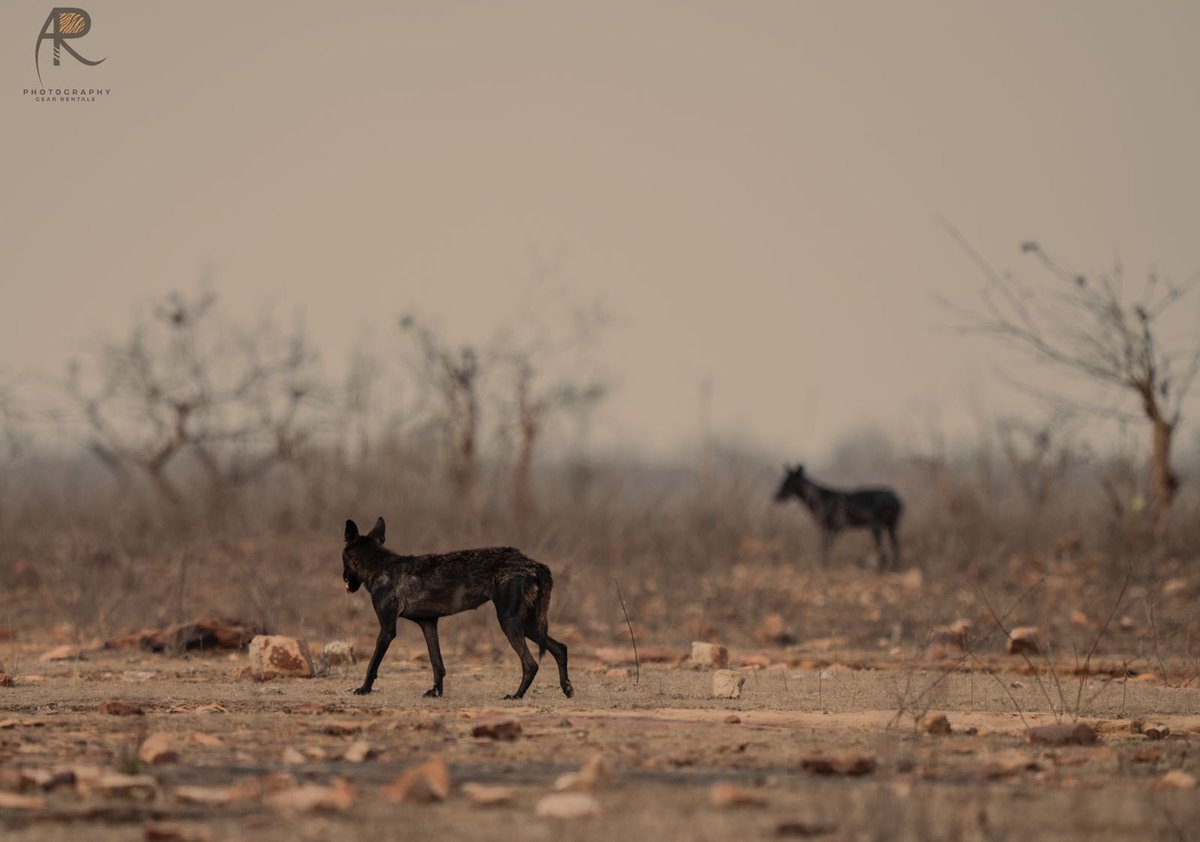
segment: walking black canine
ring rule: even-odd
[[[785,477],[776,494],[776,502],[782,502],[792,495],[798,498],[812,513],[822,532],[822,556],[827,559],[833,540],[841,530],[856,528],[869,528],[872,532],[879,557],[879,570],[899,568],[899,548],[896,530],[903,508],[900,498],[889,488],[867,488],[844,492],[824,487],[808,479],[802,464],[794,468],[784,465]],[[889,538],[890,552],[885,558],[882,535],[885,529]]]
[[[553,580],[549,568],[508,547],[473,549],[437,555],[401,556],[384,548],[385,524],[381,516],[367,535],[360,535],[354,520],[346,521],[343,576],[347,592],[353,593],[366,584],[381,628],[363,685],[353,692],[362,696],[371,692],[380,664],[396,634],[397,618],[409,619],[421,627],[427,644],[435,684],[424,696],[442,697],[445,672],[438,639],[437,619],[477,607],[490,600],[494,603],[502,630],[521,660],[522,676],[518,690],[505,698],[522,699],[538,670],[539,663],[528,650],[525,637],[539,645],[539,655],[548,650],[557,663],[562,691],[568,698],[574,694],[567,670],[567,647],[548,634],[548,614]]]

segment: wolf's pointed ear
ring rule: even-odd
[[[359,537],[359,531],[356,524],[353,520],[347,519],[345,526],[345,534],[344,532],[345,542],[348,544],[355,540]]]
[[[381,545],[384,544],[385,538],[385,523],[383,518],[379,517],[374,526],[368,535],[368,537],[373,539]]]

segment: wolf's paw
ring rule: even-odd
[[[369,694],[372,692],[372,688],[368,686],[363,686],[357,688],[352,691],[354,695],[360,695],[360,696]]]
[[[423,697],[428,698],[437,698],[442,697],[443,693],[442,688],[436,686],[424,692]]]
[[[563,682],[561,686],[562,691],[567,698],[572,698],[574,694],[573,687],[570,682]]]

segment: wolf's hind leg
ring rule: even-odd
[[[424,693],[424,697],[441,697],[443,693],[443,679],[446,673],[440,651],[436,618],[415,621],[420,626],[426,640],[434,681],[434,686]]]
[[[523,601],[521,587],[509,588],[497,595],[495,601],[498,619],[503,632],[521,661],[522,671],[521,683],[516,692],[505,698],[518,699],[523,697],[538,671],[538,663],[528,648],[525,641],[525,629],[528,623],[527,611]]]
[[[526,637],[533,641],[544,645],[546,650],[550,653],[556,662],[558,668],[561,689],[565,696],[569,698],[573,696],[573,688],[568,673],[568,650],[565,644],[551,637],[547,634],[542,642],[534,622],[530,621],[526,628]]]

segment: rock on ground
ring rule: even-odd
[[[323,660],[327,666],[352,665],[356,663],[356,659],[353,644],[347,641],[332,641],[325,644],[322,651]]]
[[[324,786],[316,784],[308,784],[274,793],[265,798],[267,803],[277,808],[302,812],[342,812],[353,806],[356,797],[353,788],[343,779],[334,779],[332,786]]]
[[[710,790],[710,802],[717,807],[765,806],[768,800],[762,793],[727,782],[721,782],[713,785]]]
[[[603,755],[597,754],[588,759],[579,771],[564,774],[559,776],[553,785],[556,791],[577,790],[592,790],[605,787],[611,782],[613,774],[611,765]]]
[[[314,674],[312,659],[307,645],[303,640],[279,635],[258,635],[251,640],[248,654],[251,668],[257,675],[270,676],[311,678]]]
[[[516,740],[522,734],[522,725],[519,719],[509,716],[491,716],[479,720],[472,727],[471,735],[475,737],[499,740]]]
[[[412,803],[426,803],[445,800],[451,789],[451,779],[446,761],[441,757],[434,757],[402,774],[395,782],[383,790],[383,796],[389,800]]]
[[[510,803],[515,799],[516,793],[512,787],[497,785],[490,785],[478,783],[466,783],[461,786],[462,791],[471,802],[479,806],[492,806]]]
[[[728,649],[724,645],[704,642],[692,642],[690,660],[693,665],[703,667],[709,667],[726,668],[729,663],[729,656]]]
[[[159,732],[150,735],[143,742],[138,751],[138,757],[144,762],[151,765],[159,765],[173,762],[179,760],[179,754],[174,745],[172,738],[166,733]]]
[[[1058,723],[1031,727],[1026,734],[1028,741],[1034,743],[1054,745],[1091,745],[1097,742],[1098,738],[1097,732],[1090,726],[1084,723]]]
[[[730,670],[718,670],[713,673],[711,693],[713,697],[720,698],[735,699],[740,697],[742,688],[745,682],[745,674]]]
[[[1012,629],[1007,644],[1007,652],[1012,655],[1035,655],[1041,652],[1038,640],[1038,632],[1036,628],[1031,626],[1019,626]]]
[[[557,793],[545,796],[538,801],[535,810],[536,816],[560,819],[576,819],[599,815],[600,809],[599,803],[592,795],[585,793],[569,792],[567,793]]]
[[[835,755],[817,755],[802,760],[802,768],[812,773],[821,775],[858,776],[869,774],[875,771],[877,767],[876,757],[872,754],[847,753]]]

